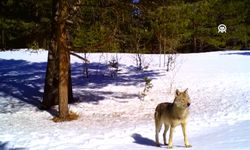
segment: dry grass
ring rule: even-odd
[[[79,114],[78,114],[74,112],[70,111],[68,116],[64,118],[58,117],[60,116],[54,116],[56,117],[52,118],[52,121],[57,122],[55,123],[61,122],[70,121],[77,120],[79,118]]]

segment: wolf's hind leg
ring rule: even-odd
[[[163,136],[164,145],[167,145],[166,138],[166,134],[169,128],[169,125],[165,123],[164,122],[164,127],[165,127],[164,131]]]
[[[159,133],[161,129],[162,123],[157,119],[155,119],[155,138],[156,144],[159,148],[160,145],[159,140]]]

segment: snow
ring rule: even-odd
[[[76,112],[81,116],[78,120],[70,122],[55,123],[51,120],[56,111],[56,107],[49,111],[41,111],[37,107],[42,98],[47,58],[47,51],[43,50],[36,51],[24,49],[0,52],[0,150],[17,149],[52,149],[62,150],[66,149],[87,150],[91,149],[104,150],[131,149],[136,150],[157,149],[166,148],[166,146],[156,147],[154,141],[154,122],[153,118],[154,110],[157,104],[166,101],[172,102],[175,89],[183,90],[187,88],[191,99],[191,111],[188,123],[188,134],[189,140],[193,147],[189,150],[213,149],[232,150],[239,150],[250,149],[250,69],[250,51],[225,51],[189,54],[178,54],[175,69],[167,73],[163,64],[163,56],[157,55],[143,55],[144,64],[149,65],[148,69],[141,71],[136,70],[134,54],[91,53],[86,55],[90,61],[89,68],[90,78],[84,78],[82,60],[72,56],[71,58],[73,87],[74,95],[78,98],[78,102],[70,105],[70,110]],[[185,149],[182,134],[181,127],[176,127],[173,141],[174,149]],[[117,77],[112,78],[107,64],[113,58],[118,58],[120,70]],[[143,77],[151,78],[153,87],[143,99],[141,95],[144,87]],[[161,135],[159,142],[163,143]]]

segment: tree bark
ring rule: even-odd
[[[160,51],[159,58],[159,67],[161,67],[162,59],[161,61],[162,53],[162,45],[161,38],[161,34],[159,34],[159,40],[158,38],[159,42],[159,53]]]
[[[66,23],[66,19],[68,16],[68,6],[66,1],[64,0],[59,0],[59,9],[58,28],[58,32],[59,34],[57,38],[58,45],[59,63],[59,118],[64,119],[68,118],[69,112],[68,108],[69,90],[68,85],[69,87],[69,72],[70,66],[69,68],[70,62],[70,57],[67,42]]]
[[[5,38],[4,33],[5,35],[4,30],[5,29],[2,29],[1,34],[1,38],[2,48],[5,49]]]
[[[52,106],[58,104],[58,81],[59,83],[58,74],[58,66],[57,61],[58,63],[58,59],[57,55],[56,50],[54,47],[50,46],[51,47],[48,53],[48,60],[46,73],[45,82],[44,92],[43,99],[42,103],[44,108],[47,109],[48,109]],[[56,42],[55,44],[53,41],[51,45],[56,46]]]
[[[68,114],[68,102],[73,102],[73,97],[71,77],[70,61],[70,57],[68,47],[66,29],[66,20],[68,13],[68,6],[66,1],[60,0],[53,0],[52,15],[53,16],[52,20],[51,37],[51,41],[48,56],[48,60],[45,81],[44,92],[42,104],[44,109],[48,109],[55,105],[59,105],[59,117],[65,118]]]
[[[51,33],[51,39],[49,48],[47,65],[45,81],[44,91],[42,104],[44,109],[49,109],[50,107],[58,104],[59,100],[58,101],[59,95],[58,90],[59,76],[58,74],[59,70],[58,61],[57,42],[56,36],[58,35],[57,30],[56,22],[57,22],[56,18],[58,17],[56,15],[58,11],[58,2],[57,0],[53,0],[52,12],[52,16]]]
[[[196,33],[197,27],[195,22],[193,19],[193,31],[194,29],[195,33],[193,33],[193,52],[197,52],[197,36],[196,38],[197,31]]]

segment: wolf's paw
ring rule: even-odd
[[[157,145],[155,146],[160,147],[160,144],[158,143],[155,144]]]
[[[191,148],[193,146],[189,144],[184,146],[187,148]]]
[[[167,149],[172,149],[174,147],[169,145],[168,144]]]

